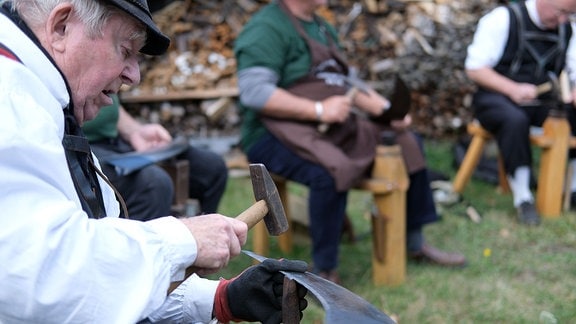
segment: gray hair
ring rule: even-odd
[[[95,37],[102,36],[104,27],[110,17],[117,15],[121,15],[125,17],[131,17],[115,6],[96,0],[5,0],[12,2],[15,9],[23,20],[32,28],[42,24],[47,20],[50,13],[57,5],[64,3],[68,3],[72,4],[74,8],[74,12],[78,17],[86,26],[87,33],[89,37]],[[142,31],[133,35],[133,39],[141,37],[145,40],[145,27],[142,25]]]

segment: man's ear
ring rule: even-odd
[[[71,35],[67,29],[71,26],[73,7],[70,3],[64,3],[55,7],[51,12],[45,26],[46,39],[54,51],[62,52],[65,49],[67,36]]]

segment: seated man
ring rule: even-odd
[[[128,114],[120,104],[116,95],[113,104],[103,108],[95,119],[84,123],[83,130],[89,139],[93,151],[99,159],[111,154],[145,150],[169,143],[173,139],[166,129],[158,124],[142,124]],[[172,179],[162,168],[156,165],[150,165],[124,176],[118,175],[113,166],[103,163],[102,167],[104,172],[125,200],[130,218],[141,220],[148,220],[161,215],[170,215],[174,195]],[[211,151],[190,146],[186,152],[181,155],[189,161],[190,172],[189,179],[189,197],[199,200],[201,213],[215,213],[226,186],[228,173],[223,157]]]
[[[314,271],[329,280],[338,281],[337,269],[341,228],[344,221],[348,191],[370,171],[381,131],[391,127],[397,129],[396,140],[402,147],[411,182],[407,199],[407,245],[410,256],[443,265],[458,266],[465,264],[463,255],[445,253],[425,244],[421,227],[438,219],[430,189],[427,169],[421,149],[413,133],[405,130],[410,123],[409,118],[382,125],[351,113],[352,105],[374,117],[380,116],[389,102],[371,89],[368,95],[360,92],[352,99],[343,79],[348,75],[348,66],[340,55],[335,28],[313,13],[323,1],[293,0],[274,1],[256,13],[240,33],[235,45],[243,119],[241,144],[250,162],[265,164],[270,171],[307,186],[310,194],[308,202]],[[327,131],[319,131],[327,125]]]
[[[480,19],[472,42],[468,47],[465,65],[467,76],[478,85],[478,91],[474,94],[473,103],[475,117],[485,129],[494,134],[501,154],[513,197],[513,205],[517,208],[518,220],[521,224],[536,225],[540,224],[540,217],[536,209],[530,186],[532,155],[529,138],[531,125],[541,126],[547,117],[550,109],[558,105],[549,94],[538,95],[537,85],[547,82],[549,70],[557,75],[565,68],[571,72],[570,77],[573,85],[576,78],[576,45],[574,41],[574,31],[569,19],[576,10],[576,1],[540,0],[529,0],[495,8]],[[573,134],[576,134],[576,115],[573,107],[562,107],[567,112]],[[576,168],[576,150],[570,150],[569,156],[571,165]],[[570,179],[572,192],[576,191],[576,172],[574,179]]]

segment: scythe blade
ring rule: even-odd
[[[297,282],[305,287],[321,304],[325,312],[325,323],[336,324],[362,323],[363,324],[388,324],[396,323],[395,321],[362,298],[345,288],[310,272],[302,273],[281,271],[286,277]],[[244,250],[242,252],[247,255],[260,262],[266,260],[267,258],[250,251]]]

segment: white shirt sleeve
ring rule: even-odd
[[[486,67],[494,67],[499,61],[504,51],[508,38],[510,20],[508,8],[501,6],[494,9],[480,19],[471,44],[467,47],[467,56],[465,62],[465,68],[471,70]]]
[[[161,307],[148,317],[148,322],[157,323],[208,323],[213,319],[212,316],[215,292],[218,285],[219,281],[204,279],[194,274],[182,283],[170,294],[165,302]]]
[[[195,240],[183,223],[173,217],[165,217],[146,222],[109,217],[101,219],[89,219],[83,211],[70,176],[61,142],[63,130],[61,105],[50,95],[49,91],[19,64],[0,56],[0,92],[2,116],[0,120],[0,251],[0,323],[135,323],[152,313],[164,304],[170,282],[182,279],[184,268],[195,261],[197,249]],[[190,288],[189,293],[199,300],[205,299],[212,303],[214,294],[209,285],[202,285],[197,290]],[[198,313],[212,312],[212,305],[203,310],[202,305],[198,307]]]
[[[571,23],[572,31],[572,36],[568,45],[566,60],[566,71],[568,75],[573,87],[576,85],[576,23]]]

